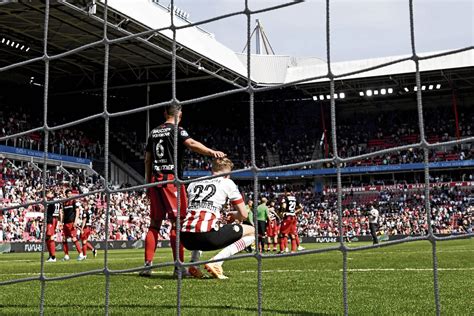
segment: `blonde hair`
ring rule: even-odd
[[[223,158],[217,158],[212,161],[212,171],[214,172],[218,172],[228,168],[229,168],[231,171],[234,165],[230,159],[226,157]]]

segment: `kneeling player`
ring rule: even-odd
[[[234,224],[222,224],[220,211],[228,198],[236,211],[229,212],[228,217],[229,223],[236,220],[241,222],[247,218],[248,213],[241,195],[235,183],[227,175],[191,183],[188,188],[189,203],[186,216],[182,223],[181,239],[185,248],[193,251],[191,262],[199,261],[200,251],[209,251],[223,248],[213,259],[224,259],[243,250],[254,242],[254,227],[250,225],[233,223]],[[228,173],[232,170],[233,164],[228,158],[217,158],[212,164],[213,175]],[[222,267],[223,261],[211,263],[205,265],[206,270],[215,278],[226,279]],[[194,271],[196,267],[188,269],[195,276],[199,275],[199,271]]]

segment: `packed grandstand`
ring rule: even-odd
[[[368,204],[376,204],[381,212],[380,223],[380,234],[389,236],[394,235],[424,235],[428,231],[422,185],[411,185],[406,183],[398,185],[384,185],[346,188],[343,195],[343,236],[369,236],[368,221]],[[110,219],[109,232],[105,233],[105,196],[101,194],[91,195],[78,199],[81,211],[93,210],[93,224],[92,240],[101,241],[107,236],[108,240],[143,240],[149,224],[149,203],[146,192],[140,191],[113,193],[110,199]],[[271,202],[275,202],[275,208],[278,213],[282,197],[286,191],[292,191],[298,197],[304,208],[298,217],[298,234],[303,237],[339,237],[336,198],[335,189],[326,188],[322,193],[315,192],[312,186],[279,184],[270,183],[262,185],[260,197],[265,197]],[[433,231],[437,234],[460,234],[473,231],[474,219],[474,178],[464,182],[435,182],[430,194],[432,223]],[[2,175],[0,182],[0,196],[2,207],[6,208],[36,201],[42,197],[42,179],[40,171],[28,165],[17,167],[9,160],[3,159],[0,164]],[[42,205],[32,205],[3,212],[0,228],[0,242],[40,242],[41,238],[44,211]],[[48,189],[56,192],[56,199],[65,198],[65,190],[72,187],[74,194],[82,194],[102,187],[102,182],[97,178],[84,181],[85,174],[79,170],[69,172],[54,169],[49,172],[47,181]],[[241,187],[247,200],[252,199],[253,188],[249,185]],[[167,239],[170,226],[168,222],[164,224],[160,233],[162,239]],[[57,242],[63,241],[59,228],[56,233]]]

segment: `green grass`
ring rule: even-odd
[[[353,315],[435,315],[431,244],[423,241],[370,250],[348,253],[348,295],[349,313]],[[342,255],[339,251],[326,253],[264,260],[262,265],[263,271],[263,315],[331,315],[343,313],[342,287]],[[203,279],[184,279],[182,285],[182,315],[255,315],[257,306],[257,260],[251,258],[226,262],[223,268],[229,280]],[[147,279],[139,278],[136,273],[111,276],[109,313],[113,315],[176,315],[177,283],[172,277],[172,267],[155,270],[153,277]],[[438,242],[438,257],[441,310],[443,315],[473,315],[474,287],[474,239]],[[104,313],[105,289],[105,278],[102,274],[61,281],[47,282],[45,292],[45,314],[95,315]],[[39,310],[40,281],[32,281],[0,287],[0,315],[37,315]],[[0,281],[37,276],[40,270],[39,253],[0,254]],[[75,253],[69,261],[45,264],[46,275],[50,277],[101,268],[103,264],[103,252],[96,258],[77,263]],[[110,269],[121,269],[142,266],[143,250],[113,250],[109,256]],[[158,249],[155,262],[169,261],[171,257],[170,249]],[[306,244],[306,248],[312,248],[332,246],[327,244]],[[206,253],[202,259],[210,258],[211,253]],[[352,248],[365,243],[352,243]]]

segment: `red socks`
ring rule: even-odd
[[[82,250],[81,244],[80,244],[78,240],[77,240],[73,243],[75,243],[76,249],[79,254],[81,254]]]
[[[63,250],[65,255],[68,255],[68,246],[67,241],[65,242],[63,242]]]
[[[158,231],[153,228],[150,227],[147,233],[145,241],[145,261],[148,262],[152,262],[154,257],[155,252],[158,239]]]
[[[176,260],[175,255],[176,257],[176,229],[174,228],[172,228],[170,232],[170,243],[172,250],[173,255],[173,259]],[[179,248],[179,260],[182,262],[184,262],[184,248],[182,244],[183,243],[180,243]]]
[[[292,252],[296,252],[297,248],[297,240],[296,238],[292,238],[291,241],[291,250]]]
[[[280,238],[280,251],[283,252],[284,252],[287,244],[287,239],[289,238],[285,237],[281,237],[283,238]]]
[[[145,241],[145,262],[152,262],[154,257],[155,252],[158,239],[158,231],[151,227],[148,231]],[[176,230],[173,228],[170,233],[170,245],[172,249],[173,259],[176,260],[175,255],[176,257]],[[184,263],[184,247],[180,242],[179,251],[179,260]]]
[[[46,241],[46,244],[49,254],[50,257],[55,257],[55,241],[51,239],[50,239]]]
[[[85,257],[87,254],[87,249],[93,250],[94,248],[90,242],[86,241],[84,242],[83,240],[82,252]]]

